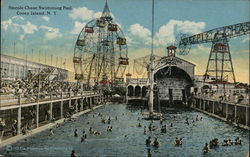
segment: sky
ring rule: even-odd
[[[61,64],[66,61],[66,68],[73,73],[74,71],[72,60],[74,53],[74,48],[76,40],[80,32],[87,22],[100,16],[105,4],[105,0],[1,0],[1,51],[2,53],[21,58],[25,58],[26,54],[28,55],[28,60],[39,62],[50,65],[65,67]],[[166,55],[166,47],[175,43],[179,33],[183,33],[191,35],[224,26],[249,21],[249,0],[155,0],[154,39],[155,46],[154,53],[161,56]],[[108,0],[108,4],[114,20],[121,28],[127,40],[128,48],[128,55],[130,62],[129,72],[138,77],[133,71],[133,60],[150,54],[151,21],[151,16],[152,0]],[[249,83],[249,39],[248,35],[237,37],[229,40],[232,59],[236,76],[236,81]],[[188,60],[196,65],[195,71],[197,75],[204,75],[211,47],[211,43],[204,43],[206,44],[193,45],[188,55],[178,57]],[[50,15],[31,15],[31,11],[42,12],[40,11],[50,12]],[[39,10],[39,6],[45,8],[45,10]]]

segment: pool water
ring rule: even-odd
[[[0,154],[3,154],[7,157],[15,157],[22,156],[37,157],[41,156],[48,157],[69,157],[73,149],[78,156],[89,156],[93,157],[106,156],[120,156],[140,157],[147,156],[148,149],[150,149],[153,157],[157,156],[168,157],[197,157],[201,156],[226,157],[245,157],[249,152],[249,135],[247,130],[238,128],[219,120],[210,117],[202,113],[191,110],[177,109],[173,111],[167,111],[162,108],[162,111],[166,120],[162,123],[167,125],[167,133],[161,133],[160,130],[161,125],[159,121],[154,121],[153,124],[158,129],[152,132],[147,131],[147,135],[144,135],[144,126],[148,126],[151,121],[145,120],[138,120],[138,117],[142,118],[141,114],[142,110],[138,107],[128,106],[124,104],[112,104],[110,105],[106,105],[82,116],[78,117],[75,121],[62,124],[59,128],[53,128],[54,132],[54,135],[50,135],[48,130],[44,131],[26,139],[20,141],[10,146],[0,149]],[[202,149],[204,145],[214,138],[218,138],[221,144],[225,138],[233,140],[239,136],[243,141],[243,145],[221,146],[211,150],[208,154],[203,154]],[[157,137],[161,143],[159,148],[145,145],[145,141],[149,135],[153,139]],[[97,136],[90,134],[88,130],[91,126],[96,130],[101,132],[101,135]],[[175,137],[183,138],[183,146],[175,146]],[[85,142],[81,142],[81,136],[84,129],[87,133],[88,138]],[[108,119],[109,115],[111,118],[111,124],[103,124],[101,120],[103,118]],[[191,122],[197,115],[204,118],[202,121]],[[113,126],[112,132],[106,131],[108,126]],[[78,137],[74,137],[74,130],[78,129]],[[187,117],[188,117],[191,124],[187,125],[185,122]],[[142,125],[142,127],[138,127],[139,121]],[[98,116],[98,112],[102,114],[102,116]],[[171,123],[173,123],[173,127],[169,127]]]

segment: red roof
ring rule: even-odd
[[[170,46],[168,46],[167,49],[176,49],[177,47],[172,45]]]
[[[242,89],[246,87],[243,86],[238,84],[237,86],[236,84],[236,88],[241,88]]]
[[[218,43],[214,46],[217,46],[226,47],[226,45],[221,43]]]
[[[232,83],[225,81],[218,81],[220,80],[216,81],[209,82],[209,84],[232,84]]]

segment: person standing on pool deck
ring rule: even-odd
[[[0,117],[0,143],[1,145],[3,135],[4,133],[5,124],[4,119],[3,121]]]

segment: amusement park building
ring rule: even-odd
[[[51,66],[38,63],[10,56],[1,54],[0,58],[1,62],[1,79],[4,80],[11,80],[22,79],[26,79],[29,73],[33,75],[31,76],[34,76],[42,72],[43,70],[43,74],[45,74],[44,71],[46,71],[46,75],[48,75],[48,79],[51,80],[56,78],[57,80],[66,81],[68,78],[68,72],[67,70]],[[57,75],[57,79],[56,77]]]
[[[172,46],[168,51],[168,56],[165,56],[160,59],[155,61],[153,69],[154,81],[154,91],[155,99],[157,103],[164,104],[169,104],[169,102],[180,101],[186,101],[190,95],[193,89],[194,85],[194,71],[195,65],[192,63],[175,56],[175,51],[176,47]],[[135,80],[131,79],[127,86],[127,98],[128,102],[135,100],[147,100],[149,82],[145,79],[141,79]]]

